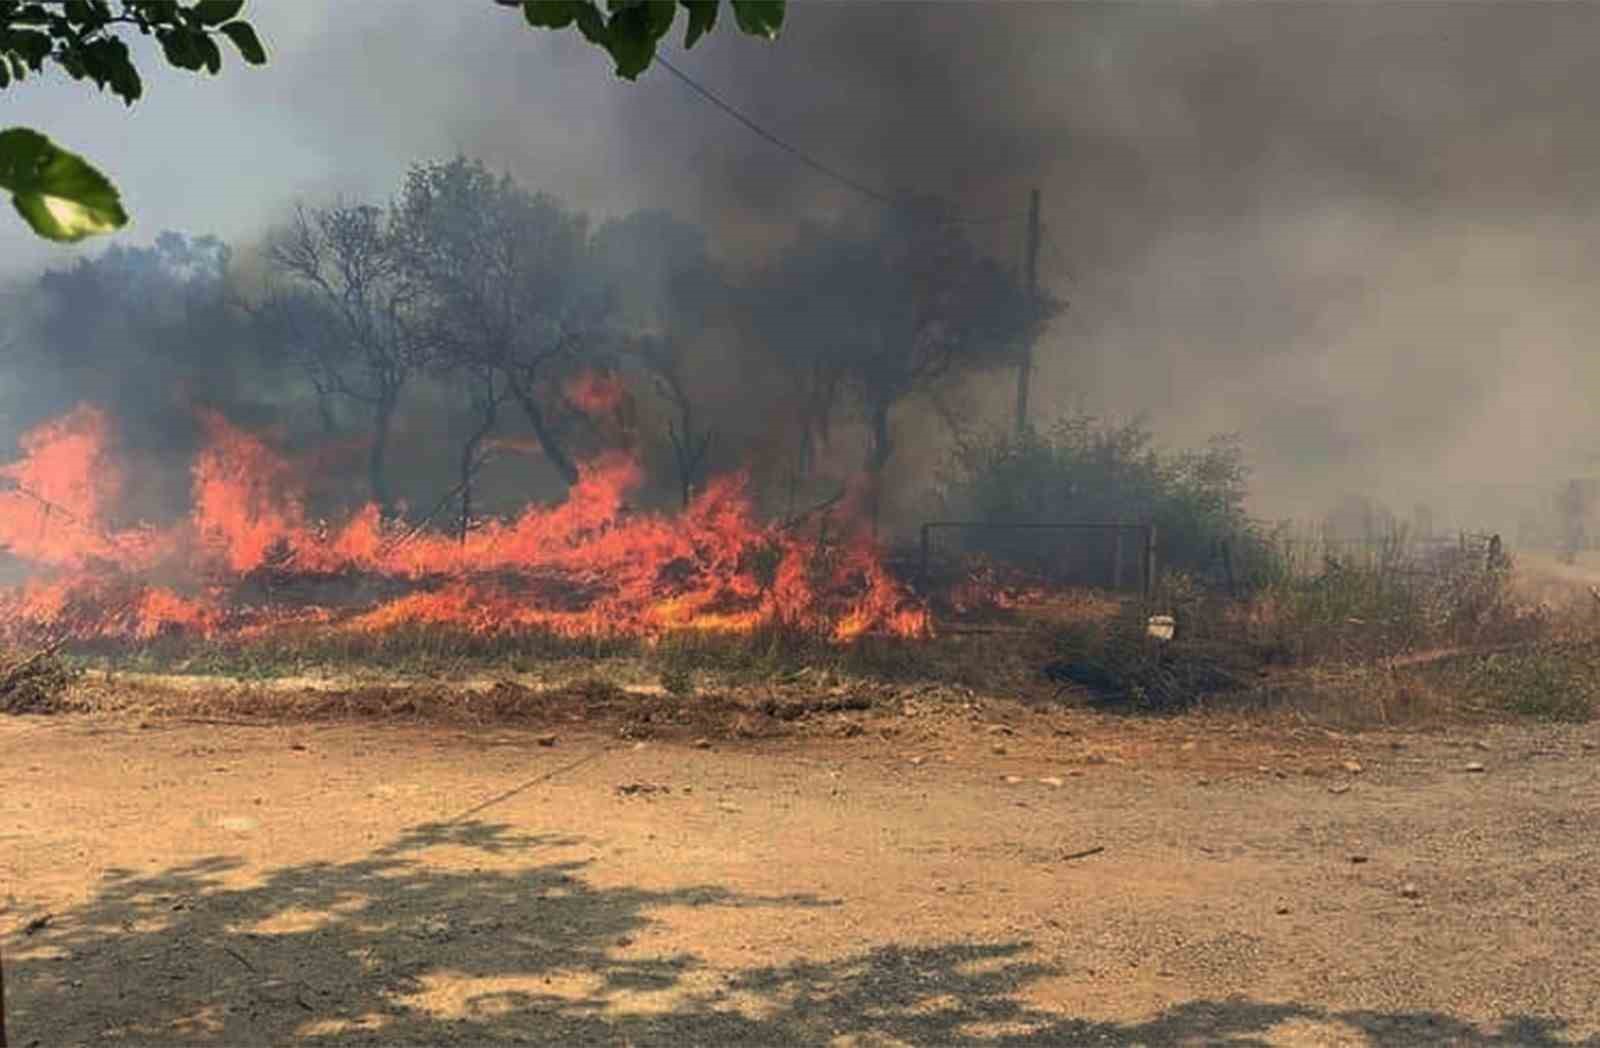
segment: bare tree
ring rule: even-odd
[[[403,262],[390,214],[372,205],[342,205],[298,210],[292,225],[269,244],[268,257],[274,269],[291,281],[294,290],[275,294],[262,310],[305,371],[324,404],[325,416],[331,398],[347,398],[370,412],[372,431],[367,473],[372,497],[387,517],[394,507],[386,476],[386,458],[393,420],[404,390],[428,359],[429,349],[419,286]]]
[[[728,294],[701,231],[659,210],[644,210],[607,223],[596,232],[591,246],[595,264],[616,312],[615,323],[627,334],[619,340],[622,358],[641,366],[671,413],[667,428],[682,502],[686,506],[702,484],[716,436],[714,428],[700,421],[690,380],[695,340],[720,320]]]
[[[465,544],[473,521],[473,492],[475,477],[487,458],[483,445],[496,429],[500,408],[508,395],[508,384],[497,369],[478,361],[469,361],[459,365],[477,421],[476,425],[463,444],[458,465],[460,509],[459,520],[459,540]]]
[[[627,342],[627,354],[642,365],[650,376],[657,393],[668,405],[674,416],[668,422],[668,438],[672,449],[682,505],[687,507],[703,483],[710,450],[715,440],[715,428],[700,424],[686,383],[687,362],[678,343],[670,339],[645,337]]]
[[[586,267],[587,225],[584,217],[567,212],[552,196],[527,192],[507,176],[494,177],[481,163],[459,157],[449,162],[415,165],[408,174],[396,211],[406,270],[426,292],[429,339],[446,361],[470,376],[491,429],[500,396],[518,403],[545,455],[569,486],[578,480],[578,470],[567,448],[560,416],[560,381],[600,346],[604,300],[589,280]]]

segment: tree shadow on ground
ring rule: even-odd
[[[1338,1023],[1375,1045],[1565,1046],[1562,1021],[1518,1016],[1487,1032],[1462,1019],[1435,1013],[1332,1012],[1315,1006],[1234,1000],[1185,1002],[1144,1023],[1089,1021],[1042,1009],[1024,996],[1030,983],[1062,972],[1033,960],[1028,943],[880,946],[863,953],[773,967],[715,968],[691,953],[642,957],[633,940],[670,908],[764,908],[783,922],[796,910],[838,905],[811,895],[762,897],[708,885],[663,891],[593,885],[584,875],[589,862],[540,854],[582,846],[576,837],[516,833],[503,824],[469,822],[420,825],[356,862],[301,864],[250,876],[240,860],[215,856],[150,875],[113,870],[98,896],[7,948],[8,1001],[13,1046],[83,1043],[369,1044],[758,1045],[818,1044],[853,1035],[855,1044],[979,1045],[1188,1044],[1265,1045],[1284,1022]],[[452,848],[455,868],[425,862],[424,851]]]

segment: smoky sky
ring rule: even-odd
[[[1028,190],[1043,195],[1042,282],[1071,305],[1038,349],[1038,420],[1077,406],[1119,418],[1143,413],[1166,440],[1190,443],[1218,430],[1240,432],[1256,468],[1261,511],[1299,513],[1348,489],[1374,494],[1402,508],[1427,499],[1464,526],[1506,509],[1505,495],[1595,468],[1590,390],[1600,388],[1591,335],[1600,316],[1599,135],[1600,5],[1525,3],[792,3],[784,34],[772,45],[737,36],[727,24],[691,52],[667,47],[672,62],[757,122],[824,162],[887,192],[939,193],[971,216],[1012,216],[971,227],[986,250],[1020,263]],[[119,177],[143,243],[166,227],[248,241],[298,199],[391,193],[408,161],[466,151],[599,217],[659,206],[701,225],[731,265],[756,260],[798,224],[863,205],[860,197],[756,137],[657,68],[629,85],[573,34],[537,34],[494,5],[388,0],[380,4],[251,4],[273,58],[261,71],[235,65],[214,81],[151,70],[149,96],[132,111],[77,84],[32,85],[6,95],[6,122],[33,123],[90,152]],[[0,272],[20,273],[72,254],[31,244],[15,224],[0,230]],[[983,402],[1002,420],[1007,391],[999,380]]]

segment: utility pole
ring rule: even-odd
[[[1028,287],[1028,309],[1035,312],[1038,306],[1037,265],[1040,237],[1040,191],[1036,188],[1031,191],[1027,237],[1026,276]],[[1016,399],[1016,432],[1020,438],[1028,430],[1028,411],[1029,393],[1033,363],[1033,335],[1031,330],[1028,339],[1023,346],[1018,375]]]

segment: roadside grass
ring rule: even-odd
[[[1099,592],[1058,593],[1030,607],[995,607],[936,631],[932,640],[867,635],[845,645],[809,632],[773,626],[742,634],[684,630],[652,638],[566,636],[540,631],[475,632],[427,626],[368,633],[313,626],[252,636],[83,642],[31,662],[0,657],[0,713],[67,709],[85,674],[129,683],[140,675],[253,685],[336,686],[362,698],[344,700],[370,713],[413,708],[405,689],[466,693],[506,681],[526,689],[609,689],[608,696],[664,696],[676,701],[770,694],[834,693],[872,683],[1045,702],[1081,702],[1138,715],[1199,711],[1283,714],[1340,726],[1417,724],[1463,718],[1507,717],[1588,721],[1600,705],[1600,610],[1587,593],[1561,606],[1529,602],[1506,556],[1464,543],[1422,566],[1398,544],[1357,557],[1325,554],[1319,563],[1298,547],[1283,547],[1276,559],[1251,564],[1250,587],[1236,597],[1182,572],[1165,575],[1149,600],[1112,598]],[[1172,615],[1176,633],[1170,640],[1150,635],[1152,613]]]
[[[1305,548],[1281,547],[1276,560],[1257,566],[1250,590],[1234,598],[1181,573],[1166,576],[1149,604],[1100,621],[1073,623],[1052,637],[1053,674],[1087,691],[1092,702],[1129,712],[1161,713],[1197,710],[1276,711],[1339,726],[1392,725],[1489,716],[1588,721],[1600,706],[1600,626],[1591,600],[1531,604],[1518,592],[1511,561],[1497,546],[1463,542],[1421,561],[1398,541],[1355,555],[1325,553],[1320,563],[1306,560]],[[1158,611],[1172,616],[1177,626],[1171,641],[1149,636],[1146,615]]]

